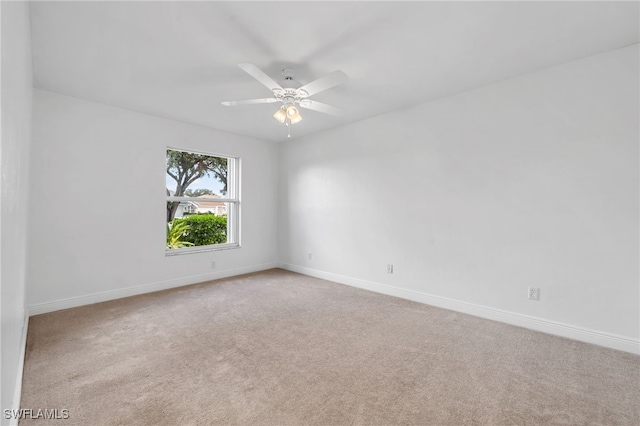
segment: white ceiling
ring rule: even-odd
[[[35,2],[30,4],[34,69],[34,84],[36,88],[273,141],[286,140],[286,128],[271,117],[278,104],[226,107],[220,101],[270,97],[270,92],[236,65],[245,61],[255,64],[277,81],[284,66],[293,68],[302,85],[335,70],[342,70],[350,77],[346,83],[316,95],[312,99],[347,109],[345,116],[340,118],[302,109],[303,121],[292,128],[294,138],[492,83],[565,62],[639,42],[639,2],[98,2]]]

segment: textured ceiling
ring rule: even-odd
[[[639,42],[639,2],[98,2],[31,2],[34,84],[36,88],[273,141],[286,140],[286,128],[271,117],[278,104],[226,107],[220,101],[270,97],[270,92],[236,65],[243,62],[254,63],[277,81],[284,67],[294,68],[298,82],[306,83],[337,69],[347,73],[348,82],[311,97],[348,111],[340,118],[302,109],[303,121],[292,128],[294,138],[503,80],[565,62]]]

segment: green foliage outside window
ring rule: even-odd
[[[191,246],[194,244],[184,240],[184,236],[187,231],[187,224],[183,222],[181,223],[176,223],[175,221],[167,224],[167,249],[176,249]]]
[[[179,238],[180,242],[185,243],[190,246],[198,246],[227,243],[227,216],[218,216],[211,214],[196,214],[174,219],[172,223],[172,228],[178,227],[184,230]],[[177,247],[170,247],[167,244],[167,248],[179,248]]]

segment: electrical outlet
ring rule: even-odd
[[[307,256],[308,260],[312,260],[313,256],[312,253],[307,253]]]
[[[393,264],[388,264],[387,267],[387,273],[389,274],[393,274]]]
[[[528,287],[528,298],[532,300],[539,300],[539,293],[540,289],[538,288],[532,287]]]
[[[216,263],[215,261],[211,261],[210,263],[210,267],[211,269],[215,269],[216,267]]]

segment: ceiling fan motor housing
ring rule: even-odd
[[[290,103],[298,103],[302,100],[308,97],[310,95],[306,91],[298,89],[290,88],[283,88],[281,89],[277,89],[273,90],[274,97],[280,101],[284,102],[285,104]]]
[[[283,81],[279,82],[282,88],[283,89],[274,89],[273,92],[275,98],[285,103],[285,105],[290,104],[298,103],[303,99],[310,95],[304,90],[300,90],[301,83],[294,79],[295,73],[293,69],[285,68],[282,71]]]

